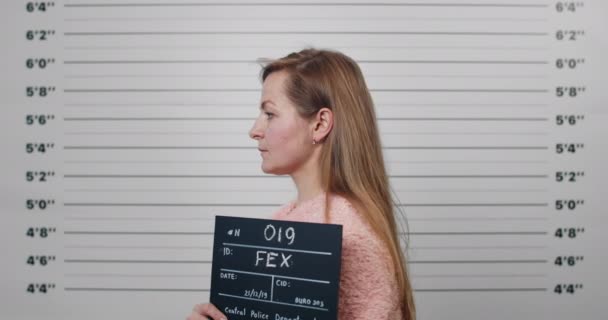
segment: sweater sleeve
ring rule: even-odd
[[[379,239],[360,233],[346,233],[343,238],[342,261],[340,287],[339,320],[362,320],[366,319],[389,320],[402,319],[399,309],[398,293],[394,281],[393,269],[387,250],[380,243]]]

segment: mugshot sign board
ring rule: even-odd
[[[274,320],[337,320],[337,313],[342,235],[342,226],[338,225],[217,216],[216,215],[210,295],[210,301],[231,320],[249,319]]]

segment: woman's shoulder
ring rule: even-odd
[[[313,198],[302,202],[296,206],[296,200],[291,200],[277,209],[272,215],[272,219],[305,222],[322,222],[318,220],[322,217],[325,200],[325,194],[319,194]]]
[[[272,219],[279,220],[283,220],[287,213],[288,213],[293,209],[295,201],[292,200],[282,205],[272,213],[271,218]]]
[[[329,222],[335,224],[339,224],[343,226],[343,233],[345,237],[357,236],[365,238],[373,237],[374,233],[364,217],[364,213],[360,211],[352,200],[340,195],[332,194],[330,197],[330,215]]]

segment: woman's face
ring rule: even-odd
[[[277,71],[270,74],[264,81],[260,105],[260,113],[249,133],[250,137],[258,141],[258,148],[261,153],[263,172],[280,175],[293,173],[310,161],[313,148],[312,141],[312,129],[309,122],[298,114],[295,106],[284,93],[284,84],[288,76],[287,71]]]

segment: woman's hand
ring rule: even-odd
[[[226,316],[218,309],[214,305],[210,303],[203,304],[199,304],[195,305],[192,312],[185,320],[206,320],[210,319],[215,320],[227,320]]]

